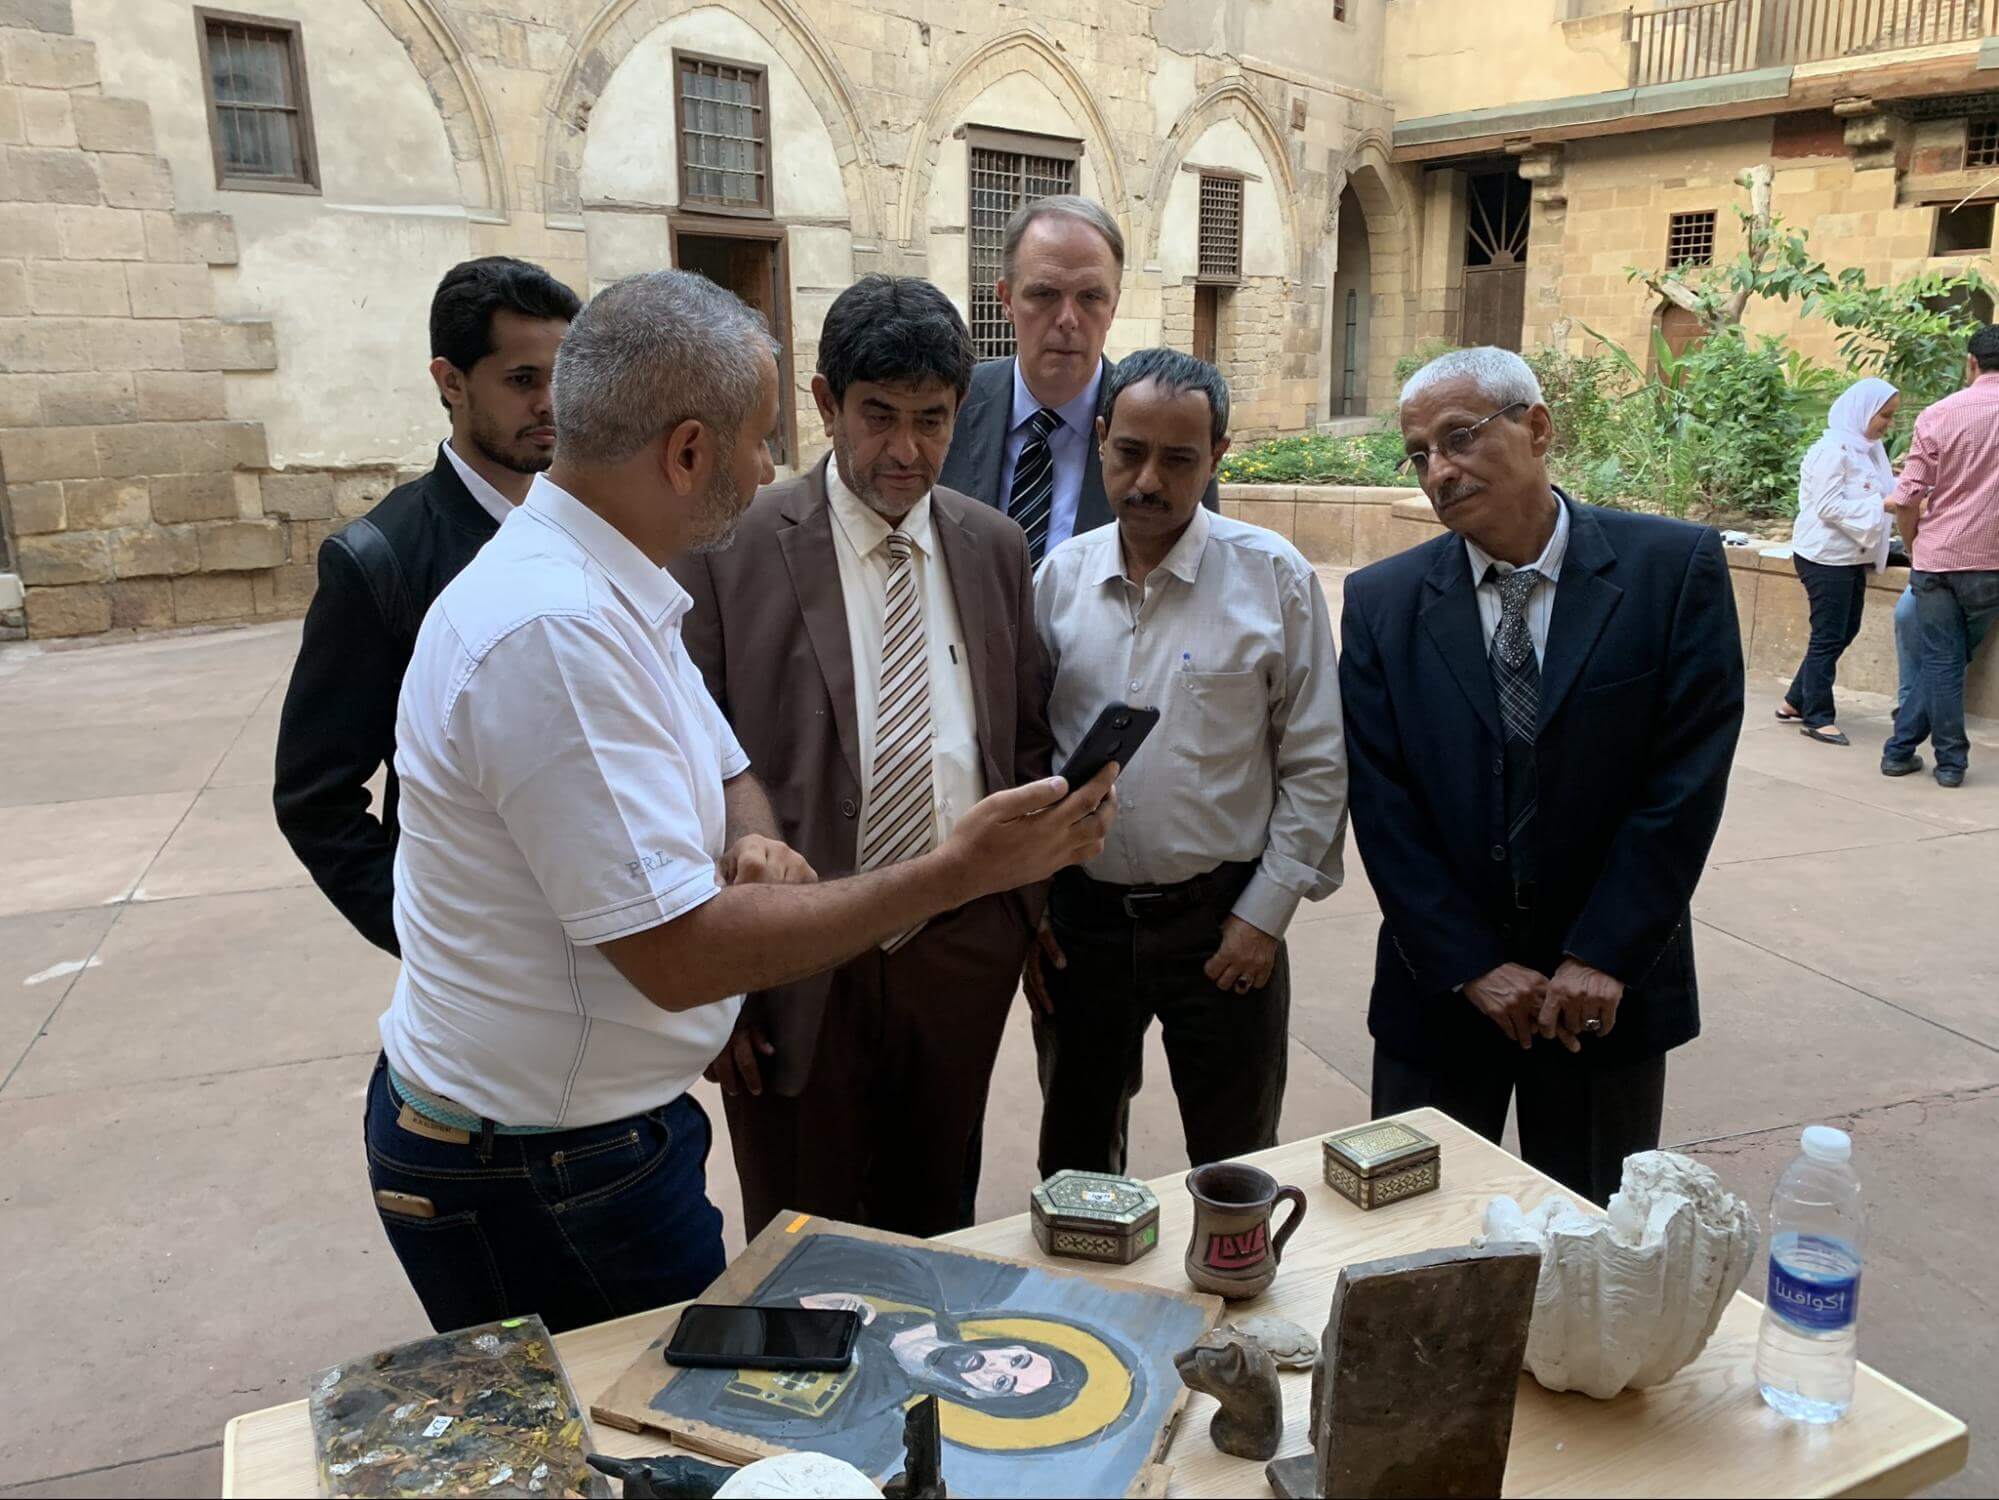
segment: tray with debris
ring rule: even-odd
[[[609,1484],[584,1463],[591,1440],[583,1414],[542,1319],[533,1316],[490,1323],[406,1343],[334,1366],[313,1378],[309,1405],[321,1494],[331,1497],[394,1497],[477,1493],[490,1496],[609,1496]]]

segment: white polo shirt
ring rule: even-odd
[[[404,963],[380,1031],[390,1066],[413,1082],[499,1124],[573,1128],[619,1119],[669,1102],[687,1090],[730,1037],[741,997],[676,1014],[655,1007],[621,976],[595,945],[670,921],[715,896],[725,839],[724,782],[748,769],[748,759],[710,697],[679,636],[690,596],[610,524],[541,475],[524,502],[435,602],[423,622],[400,695],[395,766],[401,788],[394,917]]]

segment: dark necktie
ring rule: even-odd
[[[1521,568],[1502,576],[1493,565],[1485,575],[1500,591],[1501,619],[1492,643],[1490,662],[1504,730],[1504,760],[1508,850],[1517,906],[1529,905],[1534,877],[1533,852],[1529,836],[1537,805],[1536,741],[1538,730],[1540,672],[1526,615],[1529,598],[1542,577],[1534,568]]]
[[[1016,464],[1006,513],[1020,525],[1028,540],[1031,566],[1040,562],[1047,548],[1055,477],[1050,435],[1062,423],[1058,411],[1043,407],[1026,421],[1027,437]]]

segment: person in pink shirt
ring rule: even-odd
[[[1910,581],[1920,629],[1921,681],[1897,712],[1894,731],[1883,747],[1882,774],[1902,777],[1923,768],[1917,752],[1925,715],[1936,756],[1935,779],[1941,787],[1961,787],[1968,763],[1969,744],[1964,721],[1964,683],[1971,642],[1999,615],[1999,325],[1988,325],[1969,339],[1965,389],[1930,406],[1918,418],[1900,481],[1889,501],[1911,553]]]

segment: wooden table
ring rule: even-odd
[[[1738,1293],[1702,1357],[1665,1386],[1603,1402],[1575,1394],[1554,1395],[1522,1375],[1504,1493],[1510,1496],[1906,1495],[1958,1472],[1967,1460],[1968,1436],[1964,1423],[1863,1364],[1853,1409],[1843,1421],[1822,1429],[1791,1424],[1765,1408],[1755,1389],[1752,1366],[1762,1306]],[[1317,1137],[1248,1158],[1305,1192],[1309,1208],[1272,1290],[1240,1308],[1286,1316],[1317,1334],[1324,1326],[1337,1273],[1350,1262],[1463,1243],[1479,1232],[1485,1203],[1504,1192],[1530,1208],[1559,1187],[1515,1158],[1431,1109],[1402,1117],[1441,1143],[1443,1186],[1424,1197],[1363,1214],[1324,1185]],[[317,1485],[306,1403],[297,1401],[237,1417],[225,1431],[223,1494],[243,1497],[312,1495]],[[1261,1465],[1221,1455],[1206,1437],[1212,1399],[1198,1394],[1189,1401],[1168,1452],[1172,1496],[1234,1496],[1267,1494]],[[654,1311],[573,1331],[555,1340],[580,1398],[587,1404],[611,1385],[664,1325]],[[1161,1247],[1129,1267],[1105,1272],[1138,1283],[1183,1288],[1182,1255],[1191,1227],[1191,1202],[1178,1173],[1152,1182],[1162,1202]],[[1041,1260],[1025,1213],[948,1236],[949,1242],[1032,1261]],[[1309,1380],[1298,1374],[1284,1376],[1288,1426],[1282,1456],[1305,1452]],[[665,1439],[594,1425],[602,1452],[638,1457],[672,1451]]]

